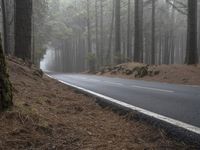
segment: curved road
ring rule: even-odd
[[[112,78],[99,76],[78,74],[55,74],[51,73],[50,75],[54,78],[82,88],[110,97],[129,104],[152,112],[174,119],[191,125],[200,128],[200,86],[195,86],[179,85],[163,83],[155,82],[151,82],[135,80],[131,80],[116,78]]]

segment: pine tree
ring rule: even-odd
[[[189,65],[196,64],[198,63],[198,59],[197,44],[197,0],[188,0],[188,19],[187,23],[188,21],[187,34],[187,43],[186,56],[185,63]]]
[[[15,0],[15,55],[20,58],[25,59],[31,60],[31,36],[32,28],[31,30],[32,24],[32,0]]]
[[[6,65],[5,58],[3,51],[1,39],[0,40],[0,111],[7,109],[11,106],[13,105],[12,100],[12,88],[7,71]]]

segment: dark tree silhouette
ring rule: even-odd
[[[137,62],[143,62],[143,0],[135,0],[135,35],[134,52],[134,61]]]
[[[7,71],[5,59],[3,51],[1,39],[0,40],[0,111],[4,110],[8,108],[13,105],[12,100],[12,88]]]
[[[31,39],[32,15],[32,0],[15,0],[15,55],[20,58],[25,59],[31,60]]]
[[[121,3],[120,5],[121,0],[116,0],[115,5],[115,64],[120,64],[121,62],[121,18],[120,20],[121,12]]]
[[[198,59],[197,44],[197,0],[188,0],[188,19],[187,23],[188,21],[187,34],[187,43],[186,56],[185,63],[190,65],[192,64],[196,64],[198,63]]]

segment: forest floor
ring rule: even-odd
[[[181,150],[186,149],[190,150],[199,148],[193,145],[189,145],[171,138],[162,130],[154,127],[142,121],[129,119],[131,115],[123,116],[113,112],[110,108],[103,108],[96,104],[94,99],[77,92],[60,83],[45,76],[41,77],[41,72],[34,67],[28,67],[24,62],[12,58],[7,61],[8,63],[10,78],[13,85],[14,95],[14,106],[11,110],[1,113],[0,114],[0,149],[4,150],[19,149],[42,149],[77,150],[81,149],[86,150],[108,150],[159,149],[179,149]]]
[[[97,73],[97,75],[102,75],[112,77],[117,77],[131,79],[137,79],[151,81],[155,81],[162,82],[179,84],[196,85],[200,85],[200,65],[195,66],[179,65],[157,65],[151,66],[143,64],[135,63],[123,63],[125,64],[121,64],[114,67],[108,67],[102,68],[100,72]]]

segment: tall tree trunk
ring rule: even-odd
[[[88,57],[87,55],[88,59],[88,68],[90,72],[94,72],[95,70],[95,61],[94,63],[95,59],[94,61],[95,58],[93,58],[91,40],[91,33],[90,18],[90,0],[87,0],[87,22],[88,36]]]
[[[31,59],[32,57],[32,63],[35,63],[35,19],[33,14],[32,19],[32,54]]]
[[[189,65],[193,64],[197,64],[198,63],[198,59],[197,44],[197,0],[188,0],[188,19],[187,23],[188,21],[187,34],[187,43],[186,56],[185,63]]]
[[[92,52],[91,47],[91,33],[90,20],[90,0],[87,0],[87,23],[88,37],[88,53],[91,53]]]
[[[165,42],[164,47],[164,51],[163,56],[164,62],[163,63],[168,65],[169,63],[170,55],[169,48],[169,44],[170,36],[168,31],[169,30],[165,31],[165,38],[164,36],[165,41],[164,44]]]
[[[97,68],[99,68],[100,64],[100,58],[99,43],[99,26],[98,11],[98,0],[95,0],[95,20],[96,24],[95,22],[96,28],[96,54],[97,64]]]
[[[170,63],[173,64],[174,64],[174,58],[175,56],[174,57],[175,53],[175,36],[174,38],[175,34],[174,32],[176,31],[174,31],[175,17],[175,11],[173,8],[171,16],[171,23],[170,38]]]
[[[112,60],[111,62],[111,50],[112,46],[113,32],[114,21],[115,9],[115,0],[112,1],[113,4],[112,15],[111,19],[110,32],[108,45],[107,58],[106,56],[107,65],[111,64]]]
[[[7,37],[8,39],[7,30],[7,22],[6,11],[5,0],[1,0],[2,13],[3,23],[3,40],[4,50],[6,54],[9,54],[8,49],[8,42]]]
[[[199,60],[200,58],[200,4],[199,2],[198,9],[199,7],[198,12],[198,48]]]
[[[120,64],[121,62],[121,18],[120,20],[121,14],[121,7],[120,9],[121,5],[121,0],[116,0],[115,5],[115,54],[114,58],[115,56],[114,60],[115,64]]]
[[[137,62],[143,62],[143,0],[135,0],[135,34],[134,51],[134,61]]]
[[[7,72],[6,64],[5,59],[3,52],[2,43],[1,38],[0,40],[0,111],[4,110],[8,108],[13,105],[12,100],[12,88],[11,84],[9,80],[9,76]]]
[[[100,12],[101,16],[100,19],[101,17],[100,26],[100,32],[101,36],[100,34],[100,39],[101,43],[100,41],[100,46],[101,56],[100,54],[101,62],[101,66],[104,65],[104,52],[105,54],[104,49],[104,35],[103,31],[104,33],[103,26],[104,22],[103,18],[104,20],[103,15],[103,1],[101,0],[100,3],[100,8],[101,6]]]
[[[151,30],[152,34],[152,38],[151,49],[151,64],[153,64],[154,66],[155,62],[155,0],[152,0],[152,32]]]
[[[128,11],[127,9],[128,13],[128,17],[127,15],[128,20],[127,25],[127,58],[130,60],[132,60],[132,55],[131,40],[131,0],[128,0]]]
[[[15,0],[15,55],[20,58],[25,59],[31,60],[31,39],[32,15],[32,0]]]

